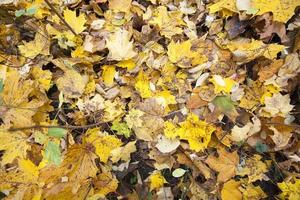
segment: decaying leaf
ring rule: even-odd
[[[267,171],[267,165],[263,162],[261,160],[261,156],[257,154],[256,154],[251,158],[247,159],[244,165],[245,166],[239,166],[238,170],[237,171],[237,175],[244,176],[248,176],[248,182],[250,183],[254,182],[258,180],[262,180],[264,177],[264,173],[268,172]]]
[[[67,70],[66,72],[65,70],[64,76],[58,79],[57,81],[57,85],[58,89],[64,93],[64,95],[65,95],[70,98],[77,98],[81,96],[83,94],[85,86],[85,82],[83,78],[79,73],[74,70]]]

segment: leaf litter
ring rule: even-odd
[[[3,199],[158,199],[220,199],[224,200],[261,199],[281,199],[300,200],[299,134],[300,88],[300,26],[299,22],[300,4],[297,0],[277,0],[273,1],[251,0],[95,0],[88,1],[76,0],[69,1],[48,0],[6,0],[0,2],[0,194]]]

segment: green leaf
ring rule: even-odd
[[[177,168],[179,169],[175,169],[172,173],[172,176],[178,178],[184,175],[186,171],[187,170],[185,170],[181,168]]]
[[[45,152],[45,157],[50,163],[54,163],[56,165],[60,165],[61,163],[61,154],[60,150],[59,145],[51,141],[49,141],[46,147]]]
[[[65,129],[59,128],[49,128],[48,131],[48,135],[51,136],[59,138],[61,138],[65,136],[67,131]]]
[[[38,8],[34,6],[32,7],[31,7],[27,9],[26,10],[26,14],[27,16],[34,15],[36,13],[37,9]]]
[[[0,93],[3,91],[4,85],[3,79],[0,79]]]
[[[268,151],[268,146],[265,144],[258,141],[255,146],[256,151],[260,153],[263,153]]]
[[[41,132],[39,131],[37,132],[35,132],[33,136],[34,136],[34,141],[37,143],[42,144],[42,145],[46,143],[48,139],[48,136],[47,136]]]
[[[26,13],[27,12],[23,9],[15,11],[15,15],[16,17],[20,17]]]
[[[220,109],[220,110],[224,112],[228,112],[233,110],[235,109],[234,102],[229,98],[231,97],[225,96],[218,96],[211,102],[216,106]]]
[[[126,123],[122,122],[120,122],[114,121],[111,127],[112,130],[117,131],[118,136],[119,135],[123,135],[127,138],[129,138],[131,134],[131,131]]]

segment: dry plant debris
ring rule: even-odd
[[[1,0],[0,6],[0,199],[48,200],[55,199],[95,200],[99,199],[208,200],[252,200],[267,199],[300,200],[300,143],[299,139],[300,117],[300,1],[296,0]]]

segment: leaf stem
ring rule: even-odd
[[[45,0],[46,3],[51,9],[60,19],[70,30],[74,35],[78,35],[76,33],[72,28],[65,20],[61,15],[54,7],[49,1],[50,0]]]
[[[12,132],[14,131],[18,131],[30,129],[48,128],[57,128],[74,129],[78,129],[83,128],[83,129],[96,127],[102,124],[104,124],[107,122],[97,122],[97,123],[86,125],[79,126],[67,125],[37,125],[24,127],[10,128],[7,130]]]

